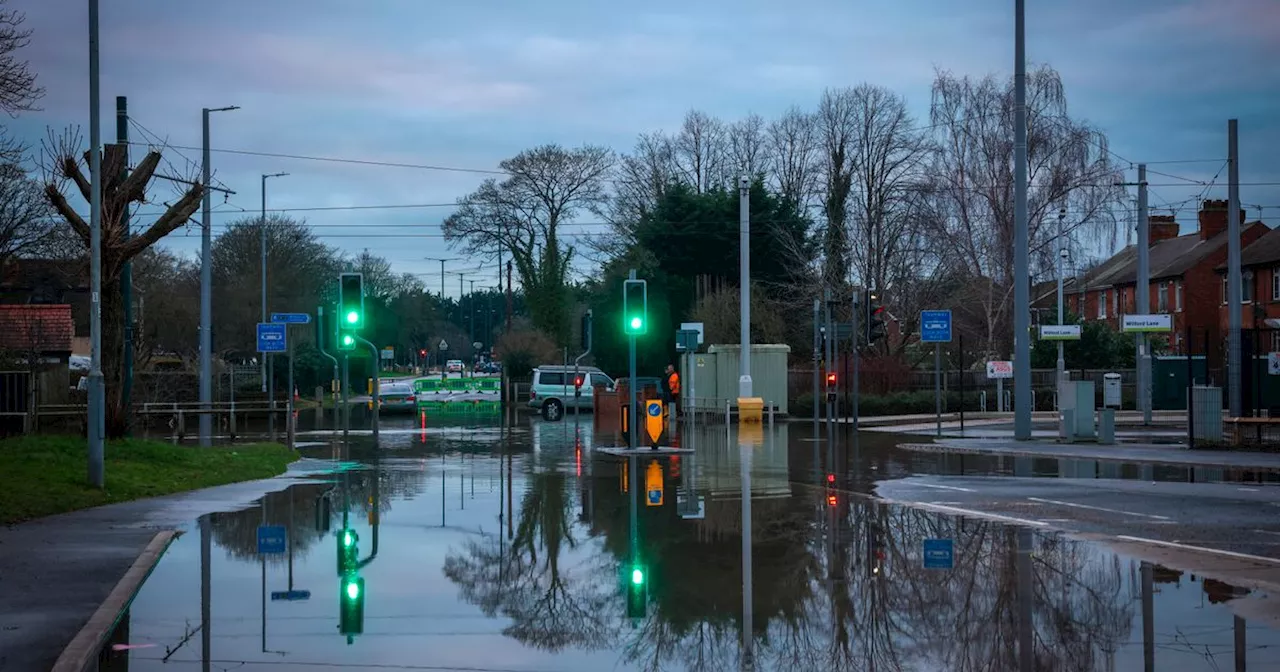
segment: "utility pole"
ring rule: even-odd
[[[89,0],[90,138],[90,231],[91,315],[90,319],[91,339],[91,362],[88,387],[88,477],[91,485],[99,489],[104,488],[105,470],[104,460],[105,400],[101,359],[101,226],[101,194],[102,190],[101,157],[99,34],[99,0]]]
[[[739,181],[740,209],[740,336],[741,345],[739,389],[739,398],[753,398],[751,371],[750,301],[750,251],[749,247],[750,235],[750,179],[744,174]]]
[[[271,174],[262,174],[261,179],[260,257],[261,301],[261,323],[268,323],[267,273],[268,269],[267,263],[268,251],[266,208],[267,198],[266,184],[268,178],[285,176],[289,173],[280,172]],[[271,353],[264,353],[263,360],[261,364],[261,392],[268,393],[268,362],[273,359]],[[274,403],[274,391],[272,387],[271,399]],[[269,416],[274,420],[274,413]]]
[[[512,277],[513,264],[511,259],[508,259],[507,264],[506,309],[505,319],[506,325],[506,332],[510,332],[511,328],[513,309],[513,300]],[[501,277],[499,277],[499,285],[501,285]]]
[[[124,318],[123,374],[122,378],[121,405],[126,413],[130,407],[134,373],[134,315],[132,295],[132,260],[126,260],[121,267],[121,299],[123,304]],[[117,142],[124,155],[124,161],[119,178],[121,182],[128,177],[129,152],[127,98],[123,96],[116,96],[116,124]],[[129,206],[126,201],[120,214],[125,241],[131,237],[131,228]]]
[[[212,268],[211,253],[212,241],[211,218],[211,188],[210,130],[209,113],[239,109],[236,105],[220,108],[202,108],[202,175],[203,189],[201,257],[201,294],[200,311],[201,317],[199,398],[201,409],[199,420],[199,446],[208,448],[212,443],[212,334]]]
[[[441,265],[441,285],[440,294],[441,300],[443,303],[445,291],[445,263],[448,261],[453,261],[459,258],[440,258],[428,257],[424,260],[433,261],[439,261]]]
[[[819,366],[822,361],[822,357],[820,353],[822,347],[820,321],[820,310],[821,304],[820,299],[815,298],[813,302],[813,352],[812,356],[813,366],[813,406],[812,410],[814,437],[816,441],[819,414],[820,380],[822,373]]]
[[[1227,272],[1228,286],[1228,381],[1229,411],[1233,417],[1239,417],[1242,413],[1241,369],[1242,365],[1241,339],[1242,319],[1242,294],[1240,221],[1238,132],[1237,119],[1229,119],[1228,124],[1228,266]]]
[[[1149,229],[1148,198],[1145,164],[1138,164],[1138,173],[1137,249],[1138,257],[1136,287],[1137,295],[1136,307],[1138,314],[1145,315],[1150,313]],[[1135,335],[1135,340],[1138,387],[1136,398],[1146,426],[1151,422],[1150,386],[1151,382],[1150,370],[1149,343],[1146,333],[1140,332]]]
[[[1015,192],[1014,235],[1014,331],[1015,440],[1031,440],[1032,395],[1031,381],[1029,305],[1030,301],[1028,195],[1025,30],[1025,0],[1015,0],[1015,101],[1014,112],[1015,122],[1014,159]]]
[[[1064,323],[1064,263],[1067,252],[1066,248],[1064,223],[1066,212],[1066,208],[1060,208],[1058,215],[1058,239],[1057,280],[1057,324],[1061,327]],[[1066,376],[1064,352],[1064,343],[1060,339],[1057,344],[1057,359],[1056,363],[1057,373],[1056,385],[1059,391],[1059,406],[1061,402],[1062,385],[1066,380]]]

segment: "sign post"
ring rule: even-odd
[[[942,343],[949,343],[952,338],[952,314],[950,310],[923,310],[921,314],[921,343],[934,343],[935,357],[935,412],[936,434],[939,438],[942,434],[941,423],[942,406],[941,395],[941,364],[940,347]]]
[[[1002,413],[1006,411],[1004,396],[1003,380],[1008,379],[1013,377],[1013,363],[1010,361],[987,361],[987,378],[997,380],[997,403],[998,411]]]
[[[293,343],[290,339],[287,344],[288,359],[289,363],[288,374],[287,400],[286,405],[287,414],[286,423],[286,430],[289,447],[293,447],[295,430],[294,423],[294,369]],[[280,325],[286,332],[289,325],[303,325],[311,323],[311,316],[306,313],[272,313],[271,318],[272,323]]]

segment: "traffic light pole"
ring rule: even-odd
[[[323,306],[317,306],[317,341],[318,349],[322,355],[332,361],[333,365],[333,381],[340,382],[339,363],[336,356],[329,354],[325,349],[323,310]],[[333,394],[331,389],[331,396],[334,402],[334,430],[337,430],[340,422],[339,417],[339,411],[337,395]]]
[[[377,348],[374,344],[360,336],[356,335],[355,339],[369,348],[372,354],[374,363],[372,369],[373,386],[372,393],[372,403],[373,407],[372,411],[371,428],[376,448],[379,434],[380,396],[379,363],[379,352]]]

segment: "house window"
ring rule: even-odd
[[[1280,267],[1271,269],[1271,297],[1272,301],[1280,301]]]
[[[1241,288],[1242,294],[1242,303],[1251,303],[1254,299],[1254,280],[1252,272],[1246,272],[1242,278]]]
[[[1157,305],[1157,312],[1162,313],[1168,313],[1169,286],[1169,282],[1162,282],[1158,284]]]
[[[1228,285],[1227,278],[1223,276],[1221,283],[1221,303],[1225,305],[1228,303]]]
[[[1271,352],[1280,352],[1280,331],[1271,331]]]
[[[1097,314],[1099,319],[1105,319],[1107,316],[1107,290],[1103,290],[1099,292],[1098,307],[1098,312]]]
[[[1175,291],[1175,308],[1176,312],[1182,312],[1183,308],[1183,282],[1180,280],[1176,282]]]
[[[1117,289],[1116,312],[1119,315],[1123,315],[1127,312],[1128,304],[1128,293],[1127,289]]]

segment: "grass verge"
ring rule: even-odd
[[[106,489],[98,490],[87,485],[87,442],[82,436],[26,435],[0,441],[0,524],[11,524],[44,516],[101,505],[163,495],[236,482],[272,477],[282,473],[299,455],[280,444],[267,443],[205,448],[134,439],[111,441],[106,446]]]

